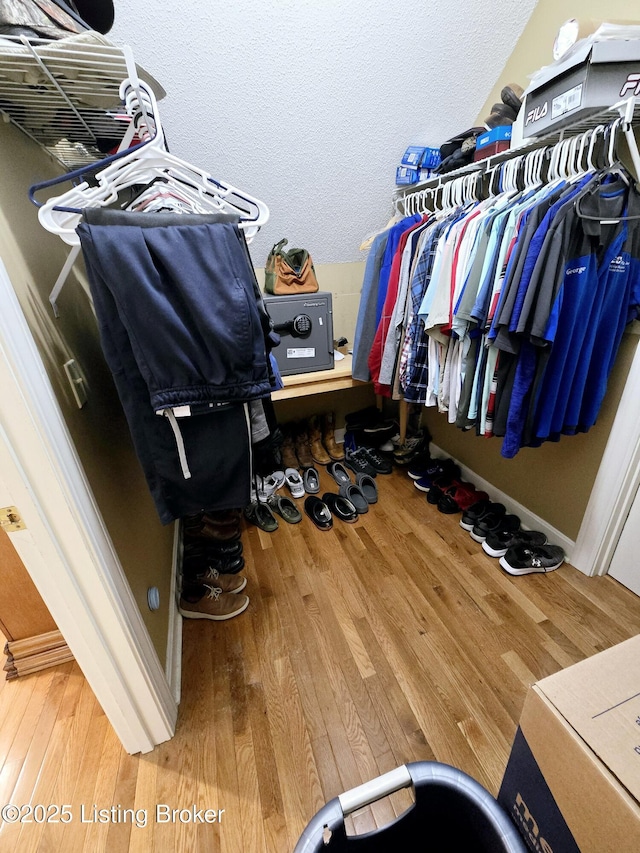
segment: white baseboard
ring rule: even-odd
[[[165,674],[175,700],[179,704],[181,696],[182,631],[182,618],[179,614],[177,600],[177,589],[179,569],[181,560],[181,553],[180,549],[181,535],[180,523],[176,521],[174,528],[174,537],[171,576],[167,644]]]
[[[523,528],[543,532],[547,537],[550,543],[562,547],[565,552],[567,562],[571,562],[571,556],[576,543],[547,522],[481,477],[455,459],[453,460],[460,466],[462,478],[474,484],[478,490],[483,490],[488,493],[492,501],[503,503],[509,512],[519,516]],[[431,442],[430,449],[432,457],[449,457],[449,455],[436,445]]]

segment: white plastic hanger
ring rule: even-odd
[[[248,243],[268,219],[269,211],[264,203],[230,185],[217,180],[206,172],[169,153],[164,146],[164,137],[153,92],[141,81],[134,87],[128,79],[121,86],[120,93],[128,112],[133,115],[138,127],[138,133],[147,136],[147,142],[111,162],[95,175],[96,186],[91,186],[85,181],[59,196],[50,199],[40,207],[38,215],[41,223],[50,232],[58,234],[68,245],[79,246],[79,239],[75,230],[80,221],[82,208],[105,206],[117,202],[120,194],[129,187],[149,183],[160,177],[183,190],[188,189],[194,199],[198,199],[199,212],[229,212],[238,215]],[[154,135],[149,138],[151,128]]]

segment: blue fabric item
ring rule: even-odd
[[[527,255],[519,283],[516,301],[509,326],[510,331],[520,331],[519,324],[520,315],[523,307],[529,285],[539,256],[542,250],[543,244],[550,227],[560,209],[569,201],[573,200],[578,193],[593,179],[593,175],[588,175],[576,184],[567,194],[562,196],[549,210],[533,236]]]
[[[375,324],[377,328],[381,318],[386,297],[393,260],[403,234],[423,218],[419,213],[405,218],[391,228],[388,233],[388,238],[381,265],[376,302],[376,313]]]
[[[284,384],[279,368],[277,361],[273,353],[270,353],[269,356],[271,367],[273,374],[274,380],[272,384],[274,390],[280,390],[284,388]]]
[[[381,265],[386,247],[389,234],[388,230],[376,236],[370,248],[366,263],[352,350],[352,377],[361,381],[369,381],[371,377],[368,365],[368,358],[374,339],[377,327],[376,316],[377,297]]]

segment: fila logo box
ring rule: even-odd
[[[536,853],[631,853],[640,850],[640,640],[638,636],[540,681],[529,689],[497,801],[509,812],[530,850]]]
[[[575,48],[567,58],[541,69],[525,93],[522,110],[524,114],[523,138],[539,136],[583,120],[589,116],[606,109],[623,99],[640,95],[640,40],[637,36],[638,27],[630,28],[636,37],[625,38],[594,38]]]

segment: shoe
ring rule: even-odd
[[[245,518],[251,523],[259,527],[266,532],[274,532],[278,527],[278,521],[273,515],[269,506],[265,503],[257,501],[252,501],[244,510]]]
[[[249,598],[243,594],[235,594],[223,593],[219,587],[215,587],[208,584],[198,584],[183,590],[180,600],[179,611],[183,617],[193,619],[207,619],[218,621],[229,619],[243,612],[249,604]]]
[[[502,102],[513,109],[518,114],[522,104],[522,98],[524,91],[520,85],[512,83],[504,87],[501,91],[500,97]]]
[[[201,514],[201,519],[212,525],[223,526],[227,526],[239,522],[242,517],[242,508],[233,508],[224,510],[206,511]],[[190,517],[194,518],[198,517]]]
[[[370,466],[374,468],[377,474],[391,474],[393,470],[393,466],[391,462],[383,458],[382,455],[373,448],[362,446],[359,451],[364,457]]]
[[[496,514],[490,511],[487,515],[476,524],[470,532],[471,538],[480,543],[484,541],[489,533],[497,531],[498,529],[505,530],[511,529],[514,532],[520,528],[520,520],[518,516],[511,514]]]
[[[217,569],[210,567],[204,571],[196,574],[192,574],[183,578],[183,585],[186,587],[201,584],[208,584],[221,589],[222,593],[236,594],[242,591],[247,585],[247,579],[243,575],[235,574],[221,573]]]
[[[329,464],[327,467],[328,472],[339,486],[343,484],[349,484],[353,482],[349,474],[344,465],[340,462],[336,461]]]
[[[339,489],[340,495],[348,499],[355,507],[358,513],[361,514],[368,512],[369,507],[369,503],[362,490],[357,484],[350,483],[348,484],[342,484]]]
[[[299,498],[304,496],[305,490],[302,477],[296,468],[289,468],[284,471],[286,484],[293,498]]]
[[[413,436],[406,437],[404,443],[393,450],[393,460],[399,465],[409,465],[417,455],[425,449],[425,444],[429,444],[427,436],[423,431],[420,431]]]
[[[215,542],[217,541],[205,542],[191,541],[183,542],[183,558],[194,557],[204,557],[209,556],[213,558],[234,557],[241,556],[243,551],[243,544],[241,540],[225,542]]]
[[[349,414],[345,415],[345,424],[348,431],[362,431],[366,430],[375,431],[376,427],[380,425],[382,419],[380,411],[376,406],[370,406]]]
[[[414,478],[414,487],[421,491],[428,492],[435,481],[442,477],[448,477],[452,480],[459,480],[461,476],[461,472],[459,466],[451,459],[445,458],[443,459],[437,459],[433,460],[433,464],[423,476],[417,479]]]
[[[288,523],[292,524],[299,523],[302,519],[302,515],[299,509],[291,499],[285,496],[273,495],[267,500],[267,504],[271,510],[279,515]]]
[[[456,486],[459,486],[463,483],[456,477],[448,474],[444,474],[434,479],[429,490],[426,495],[428,504],[436,505],[446,492]]]
[[[314,462],[321,465],[327,465],[332,461],[330,456],[322,442],[322,433],[317,416],[313,416],[309,419],[308,426],[308,439],[311,456]]]
[[[264,477],[257,476],[256,481],[256,492],[259,501],[266,502],[268,498],[284,485],[285,481],[285,472],[278,470]]]
[[[521,530],[515,531],[498,529],[499,530],[488,533],[486,538],[481,545],[483,549],[490,557],[498,558],[505,555],[508,550],[515,545],[523,545],[527,547],[536,547],[547,544],[547,538],[545,534],[537,531]]]
[[[345,459],[344,463],[346,467],[350,469],[355,473],[366,473],[373,477],[377,475],[376,469],[368,461],[366,456],[363,452],[363,448],[359,448],[358,450],[352,451],[347,450],[345,454]]]
[[[549,545],[531,546],[524,544],[517,544],[507,550],[505,555],[501,557],[499,562],[501,567],[511,575],[523,575],[531,573],[546,573],[561,567],[565,559],[565,551],[558,546]]]
[[[356,508],[350,500],[340,494],[330,493],[328,492],[323,494],[322,501],[326,504],[333,515],[342,521],[348,523],[354,523],[358,517],[358,513]]]
[[[335,439],[335,414],[332,412],[324,415],[322,423],[322,440],[325,448],[332,461],[340,461],[344,459],[344,449]]]
[[[203,520],[197,524],[185,524],[183,528],[183,537],[186,542],[232,542],[240,539],[241,535],[240,527],[236,524],[223,527],[217,527],[207,523]]]
[[[306,494],[317,494],[320,490],[319,472],[315,468],[308,468],[303,470],[303,483]]]
[[[416,455],[410,464],[407,469],[407,474],[411,479],[416,480],[428,475],[433,467],[438,464],[439,460],[432,459],[429,450],[422,451]]]
[[[300,468],[306,468],[313,467],[314,463],[309,444],[309,439],[307,429],[305,423],[299,423],[295,429],[294,434],[294,445]]]
[[[493,511],[497,514],[506,515],[506,507],[502,504],[486,499],[480,501],[470,507],[464,512],[460,521],[460,526],[467,531],[471,531],[478,522],[483,519],[488,512]]]
[[[489,499],[488,493],[482,491],[478,491],[473,484],[461,482],[446,491],[444,495],[438,500],[437,505],[438,510],[444,514],[454,514],[458,512],[462,512],[480,501]]]
[[[182,568],[183,575],[188,575],[193,576],[205,573],[212,569],[221,574],[236,574],[244,568],[245,560],[243,555],[217,558],[206,556],[185,556],[183,557]]]
[[[282,461],[283,470],[290,467],[296,468],[300,465],[296,453],[293,437],[291,429],[283,429],[284,439],[280,449]]]
[[[378,499],[378,492],[376,482],[370,475],[363,473],[356,474],[356,484],[360,489],[369,504],[377,503]]]
[[[325,502],[316,496],[312,495],[306,498],[304,504],[305,512],[317,527],[322,530],[327,530],[331,529],[333,525],[333,521],[330,509]]]

